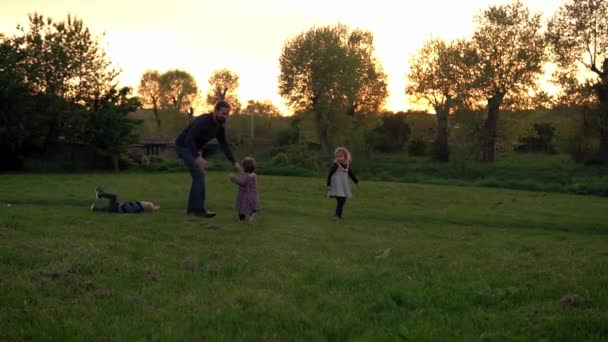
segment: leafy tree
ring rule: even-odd
[[[270,100],[260,101],[252,100],[248,100],[247,105],[243,110],[241,110],[240,114],[245,115],[253,115],[262,117],[277,117],[281,116],[281,112]]]
[[[353,80],[347,84],[347,114],[353,117],[355,123],[358,127],[363,120],[358,120],[362,116],[373,113],[378,113],[384,104],[388,94],[386,75],[374,55],[373,36],[372,32],[360,30],[353,30],[350,35],[348,45],[350,62],[353,73]]]
[[[72,139],[71,135],[79,134],[76,128],[78,122],[82,122],[82,111],[75,109],[86,104],[89,99],[108,91],[113,85],[114,80],[118,73],[113,67],[99,43],[82,21],[69,15],[65,21],[55,22],[50,18],[35,13],[29,15],[29,27],[18,26],[20,34],[12,38],[15,47],[19,50],[23,57],[21,64],[25,75],[25,85],[34,94],[45,96],[49,105],[44,117],[46,128],[43,145],[45,148],[61,136],[68,140]]]
[[[587,94],[594,93],[599,104],[600,132],[600,158],[604,161],[608,161],[608,0],[568,0],[562,5],[551,19],[548,26],[547,36],[552,52],[552,58],[559,67],[558,77],[559,83],[566,89],[567,98],[576,100],[580,103],[589,98]],[[582,83],[577,80],[578,77],[585,77]],[[576,96],[572,94],[580,94]]]
[[[541,14],[531,14],[526,6],[521,1],[516,1],[509,4],[491,6],[476,18],[478,26],[474,33],[472,42],[476,52],[475,60],[470,64],[471,78],[474,82],[470,88],[475,98],[487,101],[487,117],[484,124],[481,140],[481,160],[491,162],[495,161],[495,149],[497,134],[497,125],[500,109],[505,97],[508,93],[520,95],[535,85],[536,79],[542,70],[542,65],[545,60],[545,41],[540,32],[541,24]]]
[[[97,37],[92,36],[81,20],[68,16],[67,21],[57,22],[34,13],[29,18],[29,28],[19,27],[20,33],[12,37],[0,36],[0,137],[2,153],[9,153],[15,167],[21,157],[43,150],[52,143],[59,141],[70,143],[91,143],[102,151],[122,149],[133,140],[134,133],[133,128],[123,127],[125,111],[135,109],[137,100],[128,96],[129,91],[117,91],[113,80],[118,74],[99,45]],[[103,136],[95,140],[95,131],[105,129]],[[107,143],[108,148],[99,148]],[[116,141],[113,136],[121,138]]]
[[[437,126],[433,159],[443,161],[449,161],[448,136],[448,116],[455,110],[459,103],[464,103],[468,94],[465,85],[468,83],[464,80],[469,76],[467,72],[468,68],[466,56],[470,53],[470,44],[462,40],[456,41],[449,44],[439,38],[434,38],[426,42],[412,57],[410,63],[410,70],[407,76],[408,82],[406,89],[406,94],[410,95],[415,101],[424,103],[432,106],[436,112]]]
[[[239,86],[239,76],[233,71],[226,69],[222,69],[220,70],[215,70],[210,77],[208,81],[210,85],[206,100],[208,105],[213,106],[218,102],[223,100],[227,101],[231,104],[233,113],[239,113],[241,105],[236,95],[236,90]]]
[[[148,70],[141,76],[140,84],[138,89],[138,93],[140,100],[144,106],[152,106],[158,128],[160,129],[161,125],[160,117],[158,111],[162,97],[161,77],[158,71],[154,70]]]
[[[254,122],[256,117],[266,117],[270,118],[275,117],[280,117],[281,114],[278,108],[273,105],[271,101],[267,100],[265,101],[261,101],[249,100],[246,107],[239,113],[242,115],[246,115],[250,116],[250,121],[251,137],[253,140],[255,133],[254,135],[255,126]]]
[[[32,110],[34,102],[29,90],[25,84],[25,75],[20,65],[24,57],[15,46],[10,38],[0,34],[0,152],[5,158],[0,169],[18,168],[19,160],[19,154],[24,145],[31,141],[32,128],[29,124],[32,118],[30,113],[38,113]]]
[[[170,108],[178,111],[179,112],[186,112],[192,106],[192,102],[197,93],[198,89],[194,77],[189,73],[182,70],[177,69],[167,71],[160,76],[161,94],[161,106],[166,109]]]
[[[330,135],[336,134],[339,129],[345,129],[348,124],[347,115],[357,116],[376,110],[382,106],[387,95],[386,84],[386,76],[374,56],[373,35],[369,32],[357,29],[351,31],[346,25],[338,25],[313,28],[289,40],[284,44],[280,59],[279,92],[295,112],[312,114],[317,131],[320,144],[324,153],[331,154],[331,146]]]
[[[17,26],[22,34],[14,39],[24,54],[28,84],[35,92],[59,96],[72,103],[83,104],[91,97],[109,90],[113,85],[113,81],[119,73],[112,65],[105,52],[100,46],[98,38],[93,36],[82,20],[68,15],[65,21],[55,22],[50,18],[34,13],[29,16],[29,30],[22,26]]]
[[[140,122],[129,118],[128,114],[136,110],[141,104],[137,98],[130,97],[131,89],[127,87],[118,90],[113,88],[107,93],[93,100],[91,104],[91,111],[84,132],[83,140],[87,143],[94,147],[97,152],[101,155],[112,157],[115,170],[117,170],[119,157],[126,152],[128,146],[138,141],[138,137],[136,127]]]

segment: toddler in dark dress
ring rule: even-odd
[[[255,159],[249,157],[242,160],[242,167],[244,172],[242,175],[238,176],[233,175],[230,177],[231,181],[239,186],[236,204],[236,209],[237,207],[240,222],[245,222],[247,216],[252,224],[256,219],[256,214],[260,211],[258,194],[257,189],[257,176],[255,172]]]

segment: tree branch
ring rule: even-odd
[[[599,75],[599,76],[603,76],[603,73],[597,68],[595,64],[591,64],[590,67],[591,71],[592,71]]]

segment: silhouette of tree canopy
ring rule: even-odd
[[[421,102],[432,106],[436,112],[437,130],[433,155],[435,160],[442,161],[448,161],[449,157],[448,140],[448,116],[455,110],[457,106],[466,102],[469,94],[465,86],[469,83],[465,80],[470,76],[468,72],[471,50],[470,44],[463,40],[458,40],[448,44],[442,38],[435,38],[427,41],[410,59],[410,68],[407,78],[406,93],[417,102]]]
[[[15,37],[15,43],[24,54],[23,63],[27,65],[26,70],[28,84],[34,92],[58,96],[76,104],[83,104],[90,98],[107,91],[114,86],[114,81],[119,72],[112,65],[105,52],[100,46],[98,39],[94,37],[81,20],[68,14],[66,21],[55,22],[50,18],[46,18],[42,15],[36,13],[29,15],[29,28],[17,26],[22,35]]]
[[[23,157],[32,153],[44,151],[52,144],[60,142],[85,144],[90,143],[96,148],[99,141],[90,141],[87,129],[90,125],[98,103],[102,102],[110,96],[111,101],[105,107],[122,113],[126,120],[116,120],[106,131],[121,130],[117,135],[128,142],[127,135],[135,135],[134,123],[127,119],[123,108],[132,109],[138,105],[138,100],[129,96],[129,89],[116,90],[115,78],[118,74],[98,42],[98,38],[93,36],[81,20],[68,15],[66,21],[57,22],[36,13],[29,16],[29,27],[18,26],[19,33],[11,37],[0,35],[0,105],[0,131],[1,153],[11,153],[13,167],[17,167]],[[115,93],[125,94],[120,98],[128,99],[132,105],[127,107],[117,107]],[[123,153],[126,145],[117,143],[113,153]]]
[[[170,70],[160,75],[161,97],[161,106],[165,109],[171,108],[181,112],[186,112],[192,105],[192,103],[197,94],[198,90],[196,82],[193,76],[186,71],[176,69]]]
[[[214,70],[208,81],[210,86],[208,92],[206,100],[208,105],[213,106],[219,101],[227,101],[231,104],[233,113],[239,113],[240,111],[241,105],[236,95],[236,90],[239,86],[239,76],[233,71],[226,69]]]
[[[118,170],[118,156],[127,149],[128,145],[138,142],[138,136],[135,129],[140,122],[131,119],[126,115],[138,109],[141,104],[137,98],[130,97],[131,89],[127,87],[118,90],[114,88],[103,96],[94,100],[91,107],[91,111],[84,130],[83,142],[95,147],[97,153],[112,157],[115,170]]]
[[[476,98],[487,101],[487,117],[484,124],[481,140],[481,160],[493,162],[495,157],[496,131],[500,108],[507,93],[516,94],[522,94],[536,84],[536,80],[542,70],[542,66],[545,60],[545,41],[540,31],[541,25],[541,14],[531,14],[528,8],[520,1],[515,1],[509,4],[491,6],[476,17],[477,25],[472,41],[476,54],[475,60],[471,63],[470,72],[473,83],[470,88],[472,93]]]
[[[280,58],[279,93],[286,99],[289,106],[296,112],[309,112],[313,114],[322,150],[327,154],[331,153],[330,135],[349,121],[340,119],[340,116],[350,115],[354,118],[359,115],[376,111],[382,107],[387,96],[386,76],[374,56],[373,33],[359,29],[351,30],[345,25],[338,25],[313,28],[285,42]]]
[[[276,107],[274,105],[270,100],[263,101],[249,100],[246,107],[242,110],[241,110],[240,114],[245,115],[251,115],[265,117],[276,117],[281,116],[280,110]]]
[[[595,94],[600,107],[598,111],[600,118],[600,158],[608,162],[608,0],[569,0],[562,5],[551,19],[548,26],[547,37],[552,53],[552,58],[559,67],[558,74],[558,80],[564,89],[567,102],[577,104],[584,104],[588,102],[591,94]],[[579,82],[577,77],[585,77],[584,83]]]

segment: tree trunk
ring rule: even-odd
[[[56,114],[51,123],[49,126],[48,130],[43,142],[43,152],[46,154],[51,144],[56,141],[57,122],[58,122]]]
[[[253,145],[254,137],[254,111],[251,111],[250,116],[250,132],[252,145]]]
[[[159,116],[158,109],[156,103],[154,103],[153,106],[153,110],[155,117],[158,130],[160,130],[161,126],[161,121]]]
[[[594,88],[599,101],[600,131],[600,140],[599,159],[604,162],[608,162],[608,76],[602,77],[601,83],[596,84]],[[608,69],[603,72],[608,74]]]
[[[319,97],[313,95],[312,102],[312,106],[317,127],[319,134],[319,141],[322,153],[331,158],[332,154],[331,147],[328,135],[328,125],[325,121],[325,117],[326,119],[328,115],[323,107],[319,108],[318,103]]]
[[[448,136],[448,112],[444,110],[436,110],[437,127],[437,131],[434,146],[434,152],[433,154],[434,160],[438,161],[445,162],[449,161]]]
[[[497,133],[497,125],[500,107],[505,94],[499,93],[488,99],[488,113],[482,134],[481,149],[481,161],[488,162],[495,162],[495,149]]]
[[[112,160],[113,168],[114,172],[118,172],[119,170],[119,156],[115,155],[112,155]]]
[[[319,140],[321,147],[322,152],[327,156],[331,156],[332,154],[330,142],[329,143],[328,133],[326,128],[321,128],[319,134]]]

